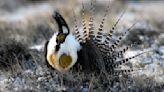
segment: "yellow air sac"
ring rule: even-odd
[[[59,64],[63,69],[64,67],[64,69],[69,67],[71,65],[72,61],[72,60],[71,56],[64,54],[59,58]]]

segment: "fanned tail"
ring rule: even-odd
[[[117,26],[120,21],[125,13],[126,10],[123,11],[123,12],[116,22],[110,30],[105,39],[104,44],[107,46],[109,46],[110,41],[112,37],[113,33]]]
[[[143,54],[153,51],[154,50],[148,50],[150,51],[146,51],[138,54],[131,57],[126,58],[119,61],[116,61],[113,65],[113,67],[118,67],[118,66],[128,62],[132,59],[133,59]]]
[[[108,4],[108,6],[102,19],[99,26],[96,38],[95,39],[97,44],[100,45],[102,44],[103,33],[104,29],[104,23],[106,19],[108,13],[110,9],[109,5],[110,7],[110,4]]]
[[[91,3],[90,13],[91,15],[89,19],[89,26],[88,24],[89,35],[88,39],[92,39],[93,40],[95,36],[94,35],[94,16],[93,16],[95,11],[94,6],[94,2],[95,0],[94,1],[92,0]]]

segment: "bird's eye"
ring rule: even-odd
[[[63,43],[66,37],[66,35],[64,34],[59,34],[57,37],[56,41],[58,42],[56,43]]]
[[[71,56],[64,54],[59,58],[59,64],[62,68],[66,69],[64,68],[69,68],[67,67],[71,64],[72,60]]]

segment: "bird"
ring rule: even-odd
[[[71,34],[68,26],[65,20],[64,19],[59,13],[55,12],[55,15],[54,13],[53,17],[56,21],[58,25],[59,31],[55,33],[54,34],[49,41],[46,42],[46,58],[48,62],[51,66],[52,67],[61,72],[64,71],[68,70],[76,63],[77,59],[78,58],[77,53],[81,48],[80,44],[75,38],[72,33]]]
[[[118,36],[116,40],[112,43],[110,43],[111,39],[112,39],[113,33],[117,25],[121,18],[124,13],[123,13],[113,26],[109,32],[104,35],[103,29],[106,16],[106,15],[103,17],[98,29],[97,33],[95,33],[96,28],[94,26],[94,17],[91,15],[89,19],[89,25],[88,29],[87,29],[84,17],[83,16],[82,21],[83,28],[82,32],[76,24],[75,26],[75,30],[71,33],[70,29],[65,20],[61,14],[57,12],[52,13],[52,17],[56,22],[58,26],[58,31],[54,33],[50,40],[46,42],[45,47],[45,58],[48,66],[60,72],[65,72],[71,70],[69,69],[73,69],[77,70],[78,69],[88,73],[91,72],[98,72],[98,73],[102,72],[106,72],[113,75],[126,73],[134,71],[134,69],[118,69],[119,66],[124,64],[128,62],[132,59],[145,53],[147,52],[144,52],[140,53],[134,56],[126,58],[122,58],[121,60],[118,60],[118,58],[121,58],[126,51],[131,47],[127,46],[119,51],[116,49],[120,48],[119,45],[120,43],[128,32],[133,28],[135,24],[134,24],[124,33],[120,36]],[[83,6],[82,15],[84,16],[84,8]]]

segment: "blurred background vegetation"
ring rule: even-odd
[[[75,24],[74,20],[75,18],[79,21],[78,22],[77,24],[81,26],[82,1],[83,1],[85,7],[86,19],[88,19],[89,18],[91,2],[90,0],[1,0],[0,3],[0,27],[1,33],[0,40],[8,39],[14,39],[28,45],[28,46],[32,46],[36,44],[40,44],[45,42],[53,33],[53,32],[57,30],[56,26],[54,31],[50,27],[49,23],[52,19],[51,16],[53,12],[53,11],[57,11],[61,13],[63,15],[71,29],[74,30],[73,28]],[[116,21],[124,10],[126,10],[126,11],[123,17],[119,23],[118,28],[123,27],[128,27],[137,21],[138,23],[136,27],[141,29],[142,32],[148,32],[146,31],[142,31],[142,29],[150,30],[152,32],[144,33],[149,36],[152,35],[151,40],[158,40],[157,43],[160,44],[164,44],[162,40],[163,40],[163,30],[164,26],[163,17],[164,12],[163,7],[163,1],[154,0],[110,0],[110,6],[111,10],[109,11],[107,15],[105,27],[104,30],[109,31],[111,27]],[[109,4],[109,0],[96,0],[96,2],[94,6],[96,11],[94,14],[95,20],[95,24],[97,27],[105,13],[106,9],[107,8]],[[135,38],[132,38],[133,41],[137,39],[143,39],[136,36]],[[141,32],[139,31],[138,31],[134,34],[138,34]],[[155,34],[157,37],[153,38],[154,36]],[[161,35],[159,36],[156,35],[156,34]],[[75,17],[74,15],[75,12]]]
[[[52,19],[52,15],[54,11],[58,11],[66,20],[71,30],[74,31],[74,26],[77,25],[80,27],[82,26],[81,22],[82,16],[82,3],[84,4],[85,10],[85,19],[88,20],[90,15],[91,0],[0,0],[0,62],[2,62],[0,69],[5,67],[8,72],[4,72],[0,71],[0,91],[23,90],[29,89],[38,92],[38,90],[43,92],[47,89],[52,90],[50,91],[63,89],[56,84],[60,84],[58,76],[54,73],[52,78],[49,77],[50,75],[48,71],[45,67],[45,62],[43,52],[43,48],[45,41],[49,39],[53,34],[58,29],[55,23]],[[158,49],[151,54],[148,54],[143,56],[138,59],[133,60],[139,63],[133,65],[135,66],[144,68],[148,68],[148,71],[142,73],[142,80],[140,75],[140,77],[136,77],[135,79],[138,83],[135,90],[140,87],[145,87],[146,83],[149,84],[150,80],[154,79],[151,84],[155,81],[160,83],[164,83],[164,18],[164,0],[92,0],[97,2],[94,3],[95,10],[94,15],[95,20],[94,23],[95,27],[98,27],[109,4],[110,10],[107,15],[104,28],[105,32],[109,32],[111,28],[116,22],[124,11],[126,11],[117,26],[114,38],[115,38],[122,33],[134,23],[138,22],[137,23],[130,33],[127,36],[124,40],[120,46],[129,45],[135,42],[138,44],[134,48],[130,49],[131,52],[145,49],[150,48],[156,48]],[[79,75],[77,79],[76,77],[73,83],[78,83]],[[76,75],[69,75],[73,80]],[[69,85],[72,89],[76,84]],[[54,22],[54,26],[50,26],[52,21]],[[147,87],[147,90],[152,88],[151,87]],[[75,18],[78,21],[75,24]],[[7,69],[12,66],[11,70]],[[128,52],[125,56],[129,56]],[[28,72],[29,69],[33,71]],[[45,80],[49,80],[48,82]]]

